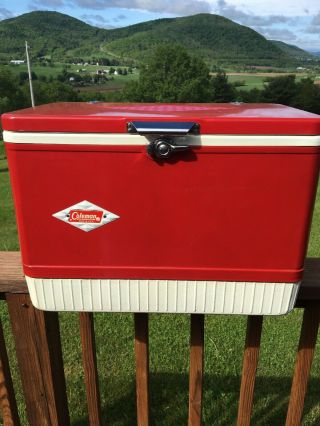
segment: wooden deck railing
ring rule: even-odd
[[[21,268],[19,252],[0,252],[0,297],[7,302],[23,390],[28,421],[31,426],[61,425],[66,426],[70,424],[62,355],[58,317],[58,313],[39,311],[32,306]],[[286,421],[286,426],[295,426],[301,423],[306,392],[317,337],[320,315],[320,259],[307,259],[304,279],[299,295],[297,306],[304,308],[304,313]],[[250,425],[263,319],[262,316],[248,316],[243,361],[243,366],[239,400],[237,426]],[[83,364],[90,426],[101,425],[101,412],[96,355],[93,317],[91,313],[79,313]],[[201,424],[203,375],[204,367],[204,315],[191,315],[190,344],[189,391],[189,425],[196,426]],[[135,335],[137,418],[138,425],[145,426],[149,425],[149,385],[148,314],[135,314]],[[20,424],[2,327],[0,322],[0,402],[4,426]]]

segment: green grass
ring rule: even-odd
[[[246,85],[238,87],[238,89],[249,91],[255,88],[262,90],[264,86],[264,79],[269,76],[268,75],[258,75],[260,74],[249,75],[245,73],[243,74],[240,73],[239,75],[228,75],[228,80],[231,84],[232,83],[236,81],[244,81]],[[296,80],[299,81],[303,78],[307,76],[303,75],[296,75]],[[284,76],[288,74],[282,73],[278,75],[280,75]],[[271,73],[270,77],[272,77]]]
[[[38,64],[32,64],[32,71],[35,72],[38,77],[42,75],[48,77],[53,76],[51,77],[56,78],[58,74],[60,74],[67,65],[67,71],[71,73],[75,73],[79,69],[86,69],[86,72],[82,72],[81,74],[91,73],[95,72],[99,69],[109,69],[111,66],[98,65],[100,66],[92,65],[88,65],[86,66],[82,65],[78,65],[59,63],[55,63],[54,66],[42,66]],[[27,72],[27,64],[22,64],[20,65],[0,65],[0,68],[10,70],[13,74],[17,75],[21,72]],[[120,77],[131,79],[131,73],[126,76],[114,76],[115,78]],[[113,66],[114,69],[121,68],[128,68],[128,66],[124,66]],[[137,72],[135,69],[135,73]]]
[[[152,424],[161,425],[179,425],[186,424],[188,412],[189,315],[150,315],[150,387]],[[205,368],[203,425],[229,426],[235,424],[240,381],[245,330],[246,318],[241,316],[206,316],[205,339]],[[135,424],[135,381],[133,335],[133,316],[128,314],[95,314],[97,353],[103,413],[103,424],[122,426],[129,426]],[[302,313],[301,309],[295,309],[292,313],[281,317],[265,318],[263,329],[261,354],[256,385],[252,425],[257,426],[275,426],[284,424],[301,323]],[[83,426],[88,424],[81,357],[78,317],[76,313],[62,313],[60,317],[65,370],[69,403],[73,426]],[[2,145],[0,145],[0,250],[17,250],[18,246],[7,168]],[[304,414],[303,425],[320,425],[319,391],[320,387],[320,349],[318,343],[312,370]],[[3,301],[0,311],[6,337],[19,407],[23,425],[27,425],[22,394],[6,305]],[[308,254],[312,256],[319,256],[320,194],[319,192],[315,210]]]

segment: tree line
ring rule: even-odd
[[[279,76],[269,79],[262,89],[254,89],[246,91],[229,82],[223,69],[212,75],[206,63],[200,58],[189,54],[183,47],[174,45],[162,45],[157,47],[147,64],[141,66],[139,80],[127,83],[122,91],[104,94],[100,93],[92,94],[77,91],[62,78],[44,81],[39,78],[33,82],[36,101],[37,104],[59,101],[85,101],[92,100],[134,102],[260,102],[280,103],[320,114],[320,86],[315,84],[311,78],[307,78],[297,81],[294,75]],[[13,75],[10,71],[2,69],[0,73],[0,113],[30,106],[28,82],[23,78]]]

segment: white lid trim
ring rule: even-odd
[[[27,144],[38,144],[42,145],[51,144],[57,145],[61,144],[72,145],[85,145],[140,146],[146,146],[149,142],[148,137],[140,135],[124,134],[118,133],[114,134],[110,133],[71,133],[37,132],[23,132],[3,131],[3,140],[8,143]],[[177,143],[186,144],[193,146],[215,146],[219,147],[230,146],[244,146],[248,147],[261,146],[272,146],[276,147],[293,146],[302,146],[311,147],[320,146],[320,135],[228,135],[223,134],[219,135],[190,135],[182,137],[180,136],[174,139]]]

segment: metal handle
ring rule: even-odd
[[[127,128],[129,133],[150,134],[160,134],[165,135],[167,134],[181,136],[191,133],[195,134],[199,133],[199,125],[194,122],[166,122],[160,121],[156,122],[150,121],[132,121],[127,124]]]

